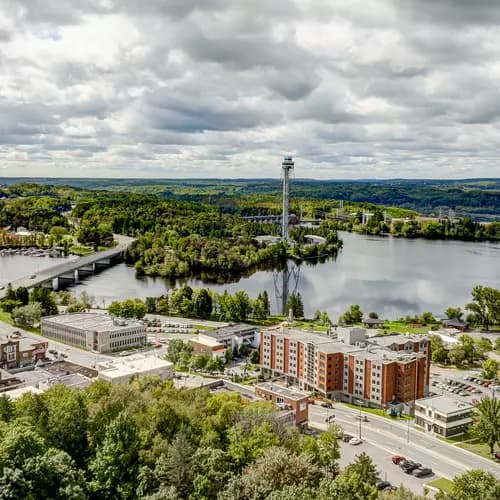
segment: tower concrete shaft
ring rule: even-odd
[[[289,239],[288,229],[289,223],[289,194],[290,172],[294,167],[294,163],[292,157],[285,157],[282,163],[283,177],[283,198],[282,221],[282,240],[287,243]]]

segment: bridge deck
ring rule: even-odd
[[[74,271],[79,268],[94,264],[98,261],[114,257],[122,253],[135,239],[120,235],[113,235],[119,244],[108,250],[98,252],[69,261],[65,261],[40,271],[32,278],[26,276],[11,282],[11,286],[15,289],[19,287],[34,288],[57,277]],[[0,300],[4,298],[6,293],[6,289],[0,291]]]

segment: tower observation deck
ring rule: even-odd
[[[292,157],[288,156],[284,158],[282,163],[283,181],[283,199],[282,222],[282,240],[286,243],[289,239],[288,229],[289,221],[289,196],[290,172],[294,167],[294,162]]]

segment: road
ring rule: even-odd
[[[118,244],[114,247],[108,250],[94,253],[90,255],[84,256],[77,259],[63,262],[49,268],[44,269],[40,271],[32,278],[26,276],[11,282],[12,288],[24,287],[31,288],[42,285],[43,283],[51,280],[63,274],[70,273],[77,269],[94,263],[97,261],[115,256],[123,251],[131,244],[134,239],[123,235],[113,235]],[[0,291],[0,300],[3,299],[6,293],[6,288]]]
[[[369,422],[362,422],[361,429],[362,440],[381,451],[386,453],[387,470],[383,463],[377,464],[389,473],[394,467],[389,457],[398,454],[417,461],[433,469],[437,475],[450,479],[472,468],[480,468],[500,477],[500,466],[491,461],[456,447],[412,427],[412,420],[409,425],[400,421],[395,421],[374,415],[368,415]],[[335,422],[339,424],[349,433],[355,436],[359,436],[359,421],[355,418],[360,413],[337,403],[332,410],[313,405],[309,405],[309,425],[320,430],[326,430],[325,420],[330,414],[335,414]],[[358,447],[362,448],[365,444]]]

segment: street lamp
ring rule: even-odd
[[[361,430],[362,424],[362,415],[361,406],[362,402],[361,400],[357,400],[357,402],[359,406],[359,438],[361,441],[362,434]]]

